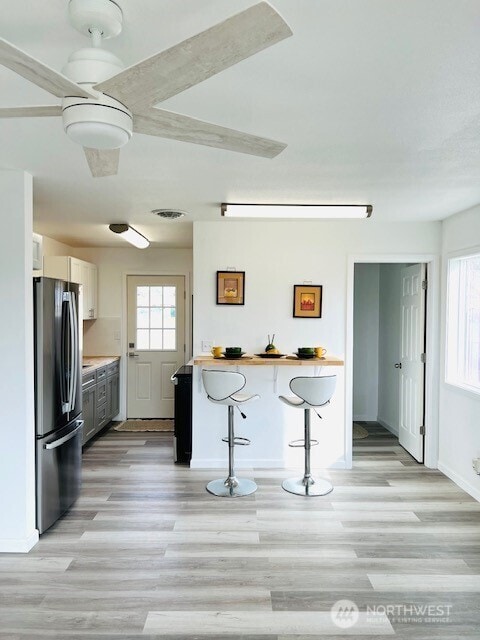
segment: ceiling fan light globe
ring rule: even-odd
[[[88,148],[101,149],[116,149],[121,147],[128,143],[130,137],[127,131],[117,126],[101,122],[79,122],[68,125],[66,129],[67,135],[76,143]]]

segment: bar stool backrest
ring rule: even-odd
[[[312,406],[317,407],[325,404],[332,398],[336,384],[336,375],[329,376],[303,377],[293,378],[290,382],[290,389],[299,397]]]
[[[246,383],[246,379],[243,374],[236,372],[217,370],[203,370],[202,373],[203,384],[208,397],[216,401],[220,401],[225,400],[242,389]]]

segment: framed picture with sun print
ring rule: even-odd
[[[321,318],[322,304],[322,285],[294,285],[293,317],[300,318]]]
[[[216,303],[220,305],[244,305],[245,277],[245,272],[221,271],[217,271],[217,282]]]

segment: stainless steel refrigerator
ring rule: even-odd
[[[78,496],[81,485],[82,432],[81,357],[79,326],[79,285],[43,277],[34,279],[35,351],[35,415],[36,447],[36,502],[37,528],[41,534],[52,525],[73,503]]]

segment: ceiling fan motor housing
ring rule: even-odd
[[[133,127],[133,121],[132,114],[127,107],[115,99],[94,90],[92,86],[109,78],[123,70],[124,66],[121,60],[110,52],[100,48],[82,48],[71,55],[63,70],[63,74],[78,84],[87,86],[90,91],[98,96],[96,100],[78,97],[65,97],[62,102],[62,113],[64,130],[71,139],[85,147],[100,149],[112,149],[121,147],[128,142],[132,135]]]

